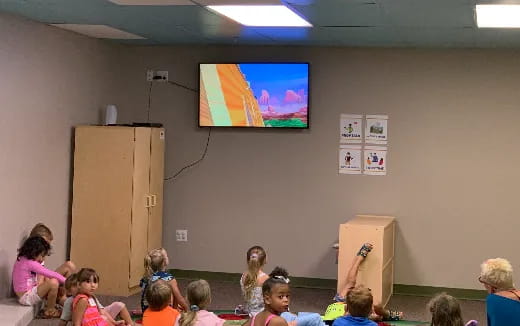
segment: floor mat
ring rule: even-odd
[[[430,322],[412,321],[406,320],[403,320],[399,321],[385,321],[385,324],[386,323],[393,326],[401,326],[424,325],[428,325],[429,323]],[[242,325],[244,322],[244,320],[227,320],[224,325]],[[232,310],[211,310],[216,314],[232,314],[235,312]]]

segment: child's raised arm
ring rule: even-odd
[[[57,279],[58,280],[60,284],[64,284],[66,278],[62,275],[58,273],[48,269],[43,266],[38,262],[34,260],[28,260],[28,266],[30,271],[33,272],[38,275],[43,275],[44,277]]]
[[[186,301],[182,295],[178,287],[177,281],[174,279],[173,279],[170,281],[169,282],[172,288],[174,297],[175,298],[175,302],[182,307],[183,310],[187,312],[189,309],[188,305]],[[177,310],[177,307],[173,307],[176,308]]]

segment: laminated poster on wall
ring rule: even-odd
[[[341,114],[340,119],[340,143],[362,143],[362,120],[363,116],[355,114]]]
[[[386,175],[387,171],[387,147],[379,146],[365,146],[364,151],[364,169],[363,173],[369,175]]]
[[[339,150],[339,174],[361,174],[362,161],[361,150],[361,145],[340,145]]]
[[[388,138],[388,115],[366,115],[365,134],[365,142],[375,144],[383,144],[381,145],[387,144]]]

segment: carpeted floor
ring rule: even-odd
[[[334,295],[334,291],[332,290],[297,288],[292,288],[291,311],[295,312],[302,311],[317,312],[322,314]],[[242,303],[240,288],[238,282],[234,283],[217,281],[209,281],[211,287],[213,300],[210,309],[219,310],[232,310],[238,304]],[[398,309],[404,312],[405,319],[409,320],[424,321],[428,321],[430,317],[426,308],[426,305],[430,298],[423,297],[394,295],[391,299],[388,307],[392,309]],[[485,305],[483,301],[460,300],[464,319],[466,320],[475,319],[479,321],[479,326],[487,326],[485,311]],[[140,295],[135,295],[130,297],[118,297],[100,296],[99,299],[104,304],[108,304],[114,301],[121,301],[125,303],[129,309],[139,309]],[[32,320],[29,326],[58,326],[58,320],[40,320]],[[189,281],[185,280],[178,280],[181,292],[185,293],[185,287]]]

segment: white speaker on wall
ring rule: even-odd
[[[115,105],[108,105],[106,106],[105,115],[105,125],[112,125],[117,123],[117,109]]]

